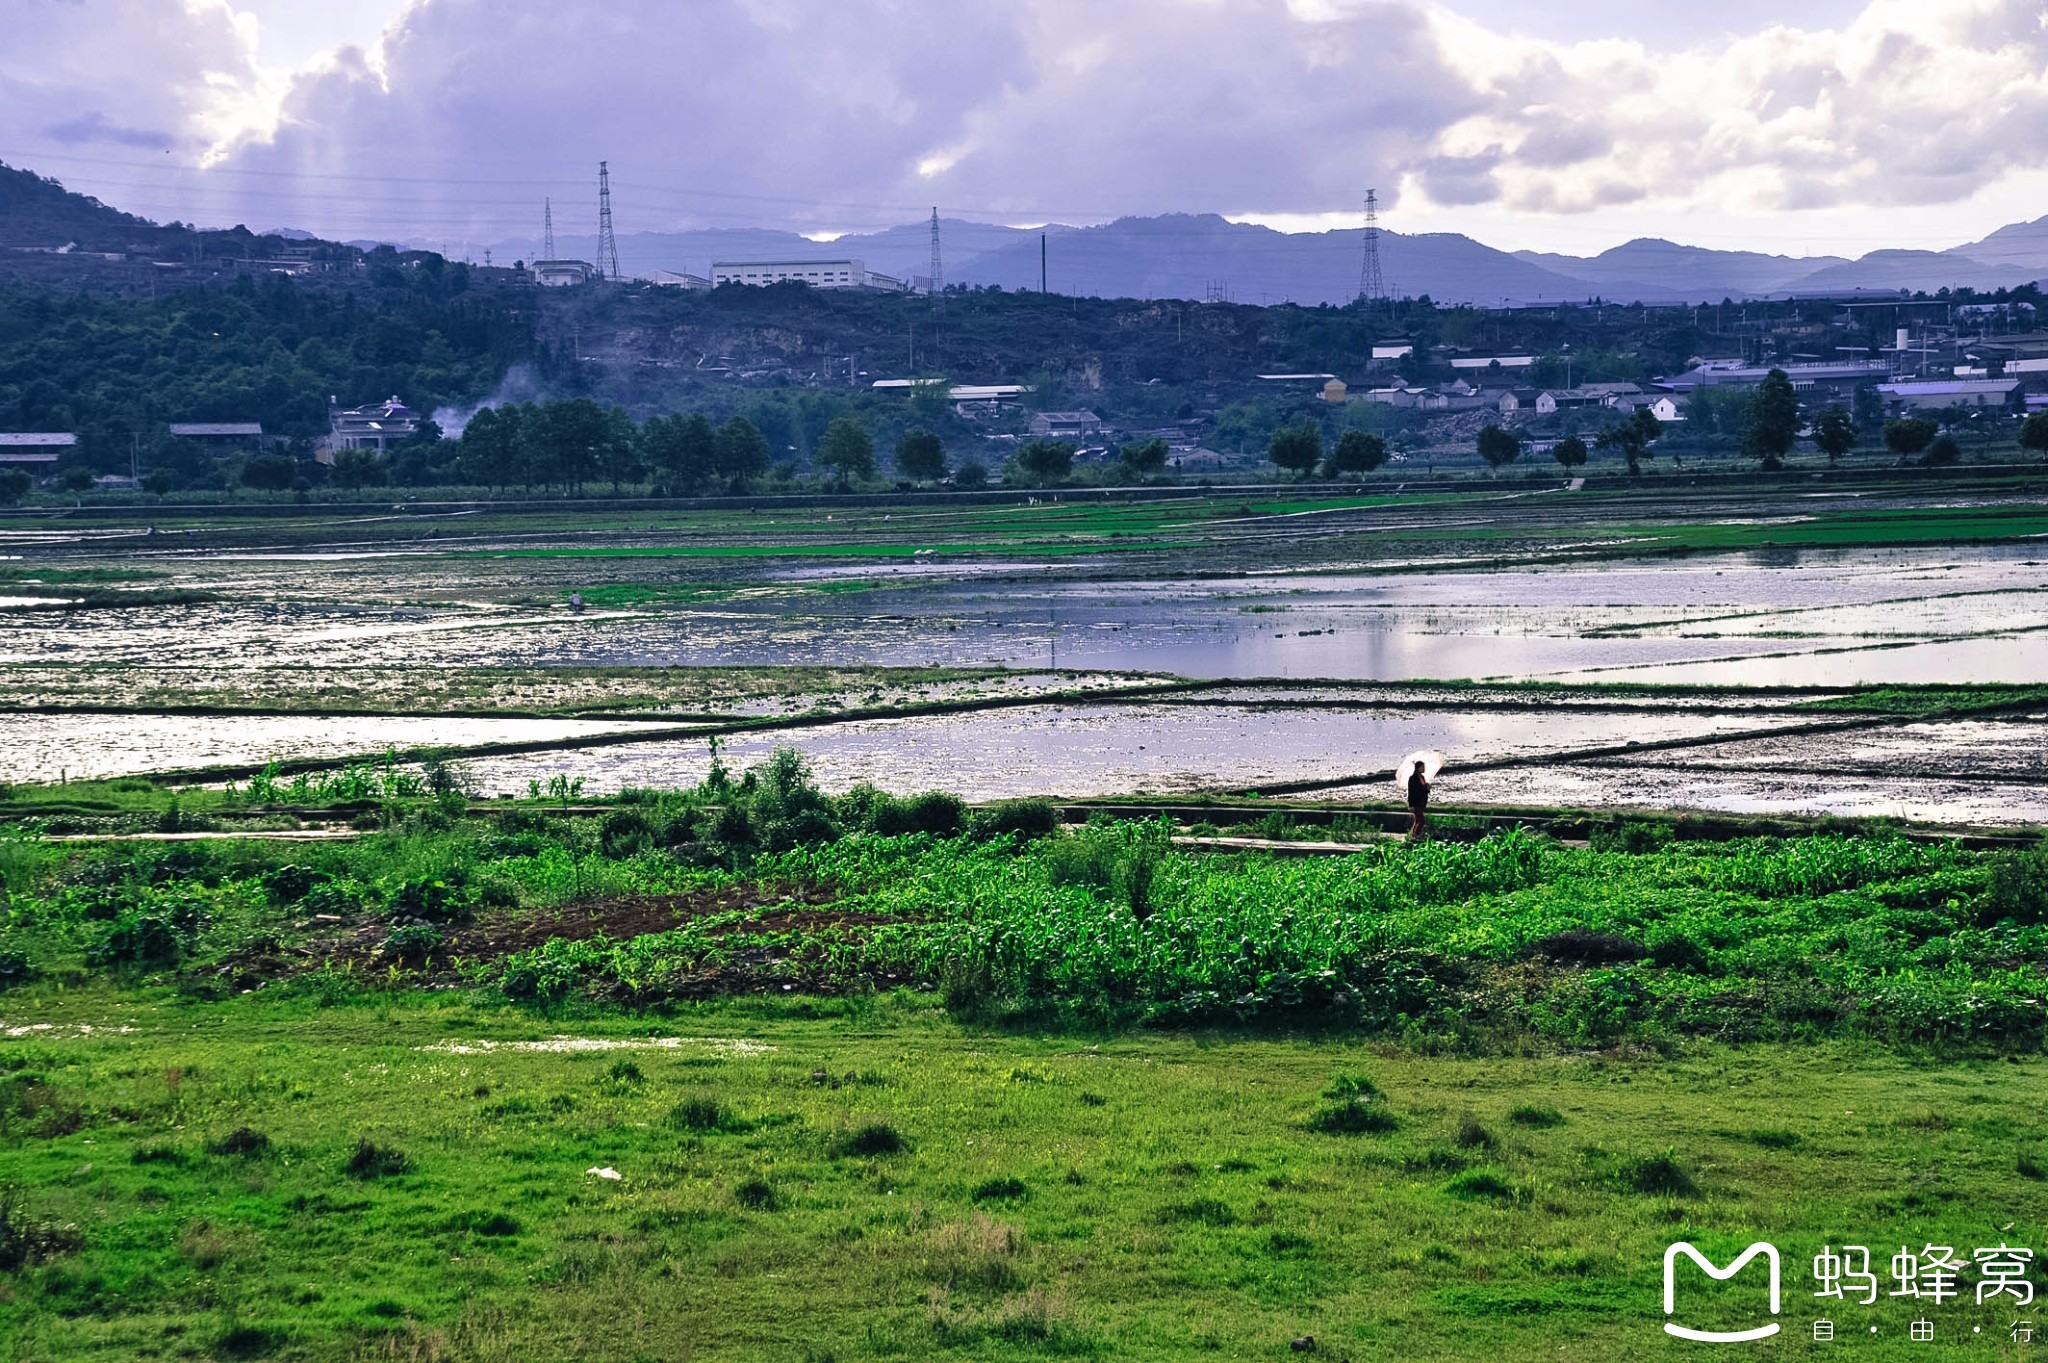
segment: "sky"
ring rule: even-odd
[[[2048,0],[1576,0],[1566,5],[1513,0],[607,0],[604,5],[462,0],[0,0],[0,158],[154,219],[423,242],[462,254],[537,232],[544,197],[564,234],[594,227],[596,162],[609,160],[620,232],[769,225],[822,236],[913,221],[928,213],[1024,225],[1206,211],[1292,230],[1356,229],[1365,191],[1377,190],[1383,227],[1402,232],[1461,231],[1497,247],[1591,254],[1642,235],[1719,248],[1853,256],[1884,246],[1947,248],[2048,213]]]

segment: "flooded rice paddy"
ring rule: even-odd
[[[1361,702],[1342,683],[1428,680],[1839,688],[1900,683],[2038,683],[2048,676],[2048,550],[2040,545],[1715,554],[1665,560],[1585,559],[1490,571],[1360,565],[1156,575],[1119,558],[1044,566],[1011,560],[924,564],[527,557],[369,550],[323,554],[155,552],[124,540],[92,563],[133,568],[151,588],[206,593],[215,599],[118,610],[66,610],[27,596],[0,599],[0,671],[74,666],[248,670],[257,689],[264,669],[385,669],[395,677],[472,668],[995,665],[1060,673],[1133,672],[1247,681],[1247,687],[1175,704],[1059,704],[908,719],[858,720],[734,736],[725,759],[743,766],[783,743],[803,749],[828,787],[949,788],[967,796],[1163,794],[1322,782],[1334,797],[1384,798],[1390,788],[1343,784],[1427,745],[1452,755],[1451,801],[1881,814],[1975,822],[2048,822],[2047,716],[2014,716],[1995,723],[1899,723],[1810,739],[1733,737],[1810,720],[1769,699],[1723,713],[1674,693],[1632,695],[1626,708],[1561,703],[1550,709],[1489,710],[1448,692],[1426,707]],[[0,777],[17,781],[403,749],[569,739],[631,727],[613,720],[0,714]],[[704,742],[666,741],[471,761],[472,779],[495,794],[557,771],[583,777],[591,791],[695,781],[711,760]],[[1258,679],[1330,679],[1329,696],[1266,692]],[[1623,760],[1586,751],[1680,739],[1694,745]],[[1456,775],[1458,764],[1545,756],[1550,763]]]

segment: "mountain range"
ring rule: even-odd
[[[1708,249],[1653,239],[1637,239],[1590,257],[1496,249],[1458,233],[1379,233],[1382,274],[1390,293],[1489,306],[1583,301],[1689,303],[1798,294],[1917,291],[1966,286],[1982,290],[2048,279],[2048,217],[1999,229],[1981,240],[1944,251],[1878,249],[1856,260]],[[947,284],[1037,289],[1043,281],[1055,293],[1169,299],[1226,298],[1240,303],[1344,303],[1360,293],[1362,231],[1286,233],[1205,213],[1124,218],[1101,226],[1018,228],[954,219],[941,220],[942,272]],[[773,228],[629,232],[619,238],[620,262],[626,274],[708,273],[713,260],[857,258],[872,270],[920,282],[930,271],[930,224],[922,222],[824,241]],[[133,249],[188,230],[156,227],[25,171],[0,166],[0,247],[83,245],[88,249]],[[502,264],[539,255],[537,239],[492,242],[493,258]],[[557,234],[557,255],[594,260],[594,235]],[[278,229],[265,236],[304,241],[312,235],[300,229]]]
[[[1946,251],[1878,250],[1857,259],[1709,249],[1641,238],[1590,257],[1495,249],[1461,234],[1380,232],[1382,273],[1391,292],[1449,303],[1491,305],[1578,301],[1698,303],[1793,294],[1916,291],[1965,286],[1985,290],[2048,278],[2048,216]],[[1290,234],[1208,213],[1125,218],[1102,226],[1018,229],[952,219],[942,220],[943,277],[949,284],[1039,288],[1042,235],[1045,282],[1053,292],[1186,299],[1225,297],[1238,302],[1343,303],[1358,294],[1364,241],[1360,229]],[[872,270],[919,281],[930,274],[928,222],[821,242],[784,230],[726,230],[631,233],[618,239],[622,268],[629,274],[661,270],[707,275],[714,260],[857,258]],[[588,259],[596,246],[592,236],[561,235],[557,252]],[[499,259],[531,257],[539,243],[515,239],[493,245]]]

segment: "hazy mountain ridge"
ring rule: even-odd
[[[2048,278],[2048,217],[2001,228],[1980,240],[1944,251],[1880,249],[1853,261],[1834,256],[1798,257],[1688,246],[1659,239],[1637,239],[1591,257],[1493,248],[1460,233],[1381,233],[1382,274],[1390,293],[1484,306],[1571,301],[1694,303],[1793,293],[1994,288]],[[1355,229],[1290,234],[1206,213],[1124,218],[1101,226],[1023,228],[942,218],[943,275],[948,284],[1038,289],[1043,236],[1045,281],[1054,293],[1197,300],[1216,296],[1249,303],[1342,304],[1358,295],[1363,235]],[[628,275],[667,271],[705,275],[714,260],[859,258],[871,269],[917,282],[931,273],[928,221],[820,241],[779,229],[725,228],[662,232],[628,231],[619,238],[620,264]],[[101,251],[162,244],[174,231],[121,212],[27,171],[0,166],[0,246],[55,247],[72,242]],[[597,252],[594,232],[557,232],[556,255],[591,260]],[[515,238],[491,244],[499,265],[540,255],[539,240]],[[300,229],[279,229],[265,236],[303,242],[321,239]],[[448,251],[447,244],[411,243],[416,248]]]

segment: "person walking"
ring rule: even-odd
[[[1433,781],[1444,763],[1441,754],[1430,749],[1410,754],[1395,769],[1395,783],[1402,792],[1411,814],[1411,822],[1407,837],[1416,842],[1426,836],[1426,814]]]

